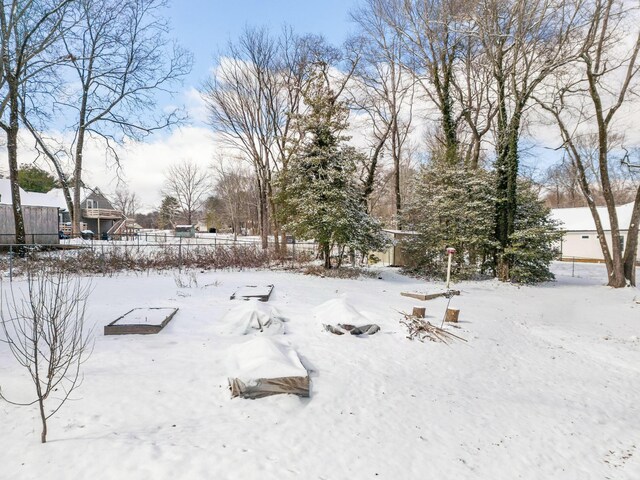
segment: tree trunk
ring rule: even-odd
[[[41,396],[40,392],[38,392],[39,397],[38,400],[39,409],[41,420],[42,426],[41,439],[41,443],[46,443],[47,432],[46,413],[45,415],[44,405],[44,401],[42,397]]]
[[[624,274],[625,278],[631,286],[636,286],[636,268],[639,230],[640,224],[640,188],[638,188],[636,194],[633,211],[628,229],[627,241],[624,256]]]
[[[326,244],[322,244],[322,248],[324,259],[324,268],[327,269],[332,269],[330,253],[331,249],[329,243],[324,243]]]
[[[496,238],[499,243],[499,249],[497,255],[497,268],[498,278],[503,281],[509,281],[510,275],[511,259],[503,254],[505,250],[509,245],[511,236],[515,230],[515,221],[517,210],[517,183],[519,166],[518,143],[521,113],[517,108],[508,124],[504,118],[499,122],[498,131],[498,157],[496,161],[496,173],[497,177],[496,194]],[[506,116],[506,109],[501,113]]]
[[[269,219],[268,212],[268,203],[266,191],[264,187],[264,183],[262,181],[260,185],[259,198],[259,219],[260,225],[261,245],[263,250],[268,249]]]
[[[7,138],[7,151],[9,168],[9,172],[14,219],[15,231],[15,243],[23,246],[26,242],[26,237],[23,213],[20,195],[20,190],[18,182],[18,146],[17,139],[19,128],[18,86],[12,81],[8,81],[9,89],[9,100],[10,114],[9,125],[5,127]],[[19,254],[23,255],[24,251],[19,248]]]
[[[73,211],[72,229],[74,234],[78,235],[81,230],[81,222],[82,214],[80,206],[82,200],[81,198],[82,180],[83,158],[83,152],[85,129],[84,125],[81,125],[78,130],[78,135],[75,156],[74,174]]]

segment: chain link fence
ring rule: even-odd
[[[29,234],[28,245],[16,245],[14,235],[0,235],[0,271],[11,279],[26,269],[34,266],[54,263],[71,272],[108,275],[124,270],[139,271],[157,271],[179,268],[217,269],[224,268],[298,268],[315,258],[319,246],[313,242],[294,242],[276,245],[274,239],[270,237],[267,249],[263,249],[260,237],[234,237],[230,235],[202,234],[192,238],[186,238],[162,232],[142,233],[134,235],[102,236],[98,239],[93,235],[83,235],[73,236],[61,235],[56,243],[38,241],[51,238],[51,234]]]

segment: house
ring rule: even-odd
[[[71,216],[62,189],[54,189],[46,193],[28,192],[20,189],[22,203],[25,208],[25,228],[29,231],[33,232],[32,237],[54,232],[57,240],[60,231],[68,235],[72,232]],[[114,207],[110,201],[98,188],[90,189],[85,188],[81,190],[80,219],[81,230],[90,230],[99,238],[129,235],[136,233],[141,227],[133,219],[129,219],[119,210]],[[11,198],[10,184],[8,179],[0,179],[0,204],[12,205]],[[5,236],[15,235],[13,224],[13,213],[10,220],[3,214],[0,229],[0,236],[6,231]],[[27,228],[27,210],[33,210],[34,205],[40,207],[40,211],[46,207],[48,211],[45,221],[42,213],[28,221],[35,222]],[[43,243],[43,241],[34,238],[34,243]],[[55,210],[55,222],[51,219]],[[13,240],[2,243],[13,243]]]
[[[31,192],[27,192],[19,188],[27,243],[32,244],[43,244],[50,245],[59,243],[59,208],[44,194]],[[15,243],[15,224],[10,179],[0,179],[0,244],[7,245]]]
[[[603,261],[604,259],[592,215],[588,207],[580,207],[578,208],[558,208],[551,211],[552,217],[560,222],[560,228],[565,232],[559,247],[562,259],[574,259],[586,261]],[[621,236],[620,240],[622,249],[624,248],[628,237],[630,220],[633,208],[633,202],[616,207]],[[607,243],[611,247],[611,229],[606,207],[597,207],[602,223]],[[640,245],[638,252],[640,256]]]
[[[89,230],[95,234],[97,238],[132,235],[143,228],[133,220],[126,217],[123,212],[114,207],[110,200],[97,187],[92,189],[83,188],[81,192],[80,214],[80,226],[81,231]],[[45,194],[56,198],[61,210],[60,230],[67,235],[72,233],[72,219],[68,209],[61,189],[55,189]]]

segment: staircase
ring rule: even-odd
[[[135,233],[133,231],[133,227],[135,223],[135,220],[127,218],[123,218],[115,223],[107,232],[108,236],[119,235],[123,235]]]

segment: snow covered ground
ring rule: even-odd
[[[447,300],[443,298],[421,303],[399,295],[402,290],[433,291],[443,287],[401,276],[393,269],[381,269],[381,279],[340,280],[269,271],[215,272],[197,273],[198,287],[178,288],[173,273],[144,276],[95,277],[88,311],[95,338],[94,353],[84,365],[85,383],[50,422],[49,444],[39,444],[39,421],[35,407],[16,407],[0,401],[0,479],[374,479],[640,479],[640,303],[639,289],[607,289],[603,265],[577,265],[574,278],[569,264],[555,264],[557,282],[534,287],[518,287],[493,281],[456,283],[463,295],[452,298],[451,307],[461,309],[459,329],[453,331],[469,341],[447,345],[406,340],[398,311],[410,311],[413,305],[425,305],[430,322],[440,324]],[[287,320],[285,334],[268,337],[294,347],[311,377],[310,399],[284,395],[255,400],[231,399],[227,386],[227,353],[233,346],[252,339],[221,327],[220,322],[237,302],[228,299],[240,285],[275,283],[270,303]],[[103,337],[101,327],[134,307],[180,307],[176,316],[159,335]],[[337,336],[323,330],[322,323],[332,316],[316,306],[340,297],[366,320],[381,325],[382,331],[369,337]],[[7,396],[17,400],[29,400],[32,387],[4,344],[0,344],[0,385]],[[356,315],[340,301],[333,322]]]

